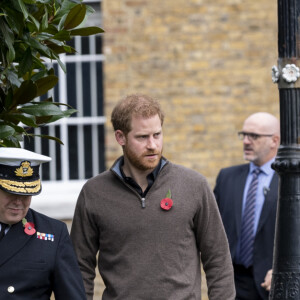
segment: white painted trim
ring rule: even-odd
[[[62,63],[79,62],[79,63],[84,62],[96,62],[105,61],[105,57],[104,54],[83,54],[83,55],[76,53],[78,54],[72,55],[68,55],[62,54],[60,55],[60,59]],[[44,62],[50,64],[57,64],[59,63],[55,60],[52,60],[46,57],[43,57]]]
[[[54,122],[47,124],[48,127],[53,126],[65,124],[70,125],[90,125],[94,124],[99,125],[105,124],[106,120],[106,117],[102,116],[95,116],[91,117],[72,117],[60,119]]]

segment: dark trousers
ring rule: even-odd
[[[253,269],[252,267],[246,268],[243,266],[234,264],[234,276],[236,292],[236,300],[265,300],[259,294],[256,287],[253,275]]]

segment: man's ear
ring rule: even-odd
[[[274,135],[272,138],[272,142],[273,141],[276,148],[278,148],[280,144],[280,137],[278,135]]]
[[[124,133],[120,130],[116,130],[115,133],[115,137],[117,141],[120,144],[118,145],[124,146],[126,142],[126,138]]]

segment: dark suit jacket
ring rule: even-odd
[[[54,235],[54,241],[38,239],[36,233],[30,236],[25,233],[22,222],[13,225],[8,232],[0,242],[0,299],[7,300],[11,299],[30,300],[49,300],[53,290],[56,300],[79,300],[86,299],[82,279],[75,254],[70,240],[68,231],[66,226],[63,222],[53,219],[29,209],[26,218],[28,222],[33,222],[37,231]]]
[[[229,243],[231,255],[234,261],[237,244],[241,229],[241,219],[243,195],[244,188],[249,169],[249,164],[244,164],[223,169],[219,173],[216,181],[216,185],[214,191]],[[268,299],[268,293],[260,285],[264,280],[264,278],[268,270],[272,268],[273,252],[277,203],[278,193],[278,176],[275,172],[270,184],[269,191],[267,192],[259,221],[256,235],[254,243],[254,249],[253,266],[254,278],[258,292],[259,292],[263,299]]]

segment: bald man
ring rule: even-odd
[[[237,300],[267,300],[269,292],[263,283],[267,273],[272,267],[276,212],[278,193],[278,178],[271,165],[275,159],[280,142],[280,125],[277,117],[265,112],[259,112],[249,116],[244,122],[242,131],[238,132],[238,136],[243,142],[244,159],[250,163],[230,167],[222,169],[218,174],[214,191],[229,242],[234,271]]]

